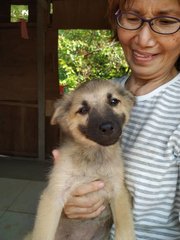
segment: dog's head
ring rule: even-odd
[[[81,142],[92,145],[97,144],[104,146],[108,146],[113,144],[118,141],[122,131],[123,127],[129,118],[130,111],[134,103],[134,97],[127,91],[121,87],[119,83],[113,81],[97,80],[92,80],[85,83],[69,94],[65,94],[63,98],[58,101],[55,106],[55,111],[51,120],[51,124],[59,124],[64,132],[73,137],[75,141]]]

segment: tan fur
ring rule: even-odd
[[[60,148],[60,159],[55,164],[50,175],[49,184],[42,194],[39,205],[34,228],[32,235],[25,239],[40,240],[64,240],[65,238],[61,237],[61,230],[58,231],[61,215],[63,207],[72,191],[81,185],[95,180],[100,179],[105,182],[105,187],[101,190],[91,194],[100,194],[110,205],[112,212],[116,230],[115,240],[134,240],[135,238],[131,210],[131,206],[129,196],[124,184],[124,176],[123,163],[120,145],[118,141],[110,145],[103,146],[90,139],[80,131],[79,126],[87,126],[90,116],[91,109],[95,110],[100,118],[108,118],[108,112],[115,113],[118,117],[125,116],[125,122],[123,122],[123,126],[128,120],[131,108],[132,108],[134,99],[130,93],[120,88],[119,84],[109,81],[92,81],[85,84],[73,92],[64,96],[56,105],[56,109],[51,121],[54,124],[58,123],[68,136],[65,142]],[[78,110],[82,108],[82,101],[86,101],[90,107],[87,114],[80,114]],[[111,99],[118,99],[119,103],[115,106],[112,106],[107,103],[107,98],[108,93],[112,94]],[[91,240],[97,237],[80,239],[74,233],[74,237],[65,239]],[[102,240],[109,239],[106,235]],[[97,221],[95,217],[94,221]]]

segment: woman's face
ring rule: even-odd
[[[174,66],[175,63],[180,54],[180,31],[173,34],[167,35],[163,35],[156,33],[152,31],[147,23],[145,23],[141,29],[131,31],[123,29],[118,27],[117,31],[118,37],[124,51],[125,55],[133,74],[137,77],[147,79],[162,78],[160,77],[168,78],[172,77],[176,74],[176,70]],[[180,4],[178,0],[134,0],[132,4],[128,10],[139,15],[140,16],[148,19],[157,16],[165,15],[180,18]]]

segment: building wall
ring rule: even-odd
[[[37,157],[38,151],[38,95],[37,88],[38,84],[37,73],[37,48],[36,27],[28,27],[29,39],[21,39],[20,28],[17,24],[14,28],[10,26],[0,30],[0,102],[0,154],[5,154],[19,156],[28,156]],[[45,96],[47,104],[47,109],[45,118],[46,126],[46,154],[49,155],[53,147],[57,144],[58,138],[58,129],[49,125],[51,113],[49,107],[58,98],[57,53],[57,31],[50,28],[46,31],[45,70]]]

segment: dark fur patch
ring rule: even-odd
[[[81,133],[89,139],[103,146],[108,146],[113,144],[118,141],[119,138],[122,132],[122,128],[125,121],[125,118],[124,114],[120,116],[114,113],[111,109],[112,108],[107,108],[104,112],[100,114],[96,109],[92,109],[91,114],[90,112],[88,122],[86,126],[82,125],[79,125],[79,129]]]

